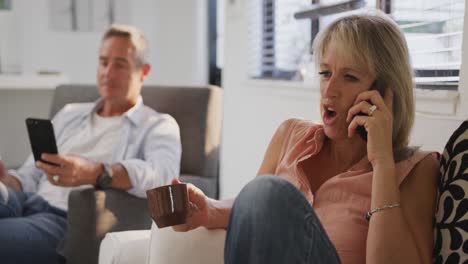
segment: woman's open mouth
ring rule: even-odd
[[[336,119],[338,115],[338,114],[334,108],[329,106],[324,106],[323,117],[323,121],[325,125],[329,125],[333,123]]]

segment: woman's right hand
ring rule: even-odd
[[[176,231],[181,232],[185,232],[190,230],[195,229],[201,226],[207,226],[209,219],[209,205],[208,199],[204,193],[198,188],[193,185],[194,184],[187,183],[187,187],[189,203],[188,210],[189,210],[187,218],[185,224],[178,225],[171,227]],[[177,179],[172,180],[172,184],[177,184],[182,183]]]

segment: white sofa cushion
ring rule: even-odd
[[[151,234],[151,230],[140,230],[136,231],[113,232],[107,234],[101,243],[99,254],[99,264],[125,264],[146,263],[149,244]]]
[[[200,228],[187,232],[176,232],[170,227],[160,229],[153,223],[152,228],[150,246],[148,257],[148,264],[185,264],[189,263],[194,264],[222,264],[224,260],[224,243],[226,235],[226,231],[221,229],[213,230],[209,230],[205,228]]]

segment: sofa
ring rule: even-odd
[[[218,264],[223,263],[224,253],[224,244],[226,231],[221,229],[211,230],[201,227],[185,233],[175,232],[171,227],[159,228],[154,223],[150,230],[142,230],[122,232],[113,232],[107,234],[101,244],[99,256],[99,264],[131,264],[135,263],[158,264]]]
[[[144,86],[142,90],[143,101],[146,105],[160,112],[171,114],[176,120],[180,127],[182,150],[180,177],[181,181],[192,183],[200,188],[209,196],[213,198],[218,198],[219,147],[221,130],[222,106],[222,89],[215,86],[187,87],[172,86]],[[68,263],[97,263],[100,243],[107,232],[115,232],[129,230],[149,229],[152,223],[148,210],[146,199],[137,198],[123,191],[115,190],[96,190],[92,188],[71,192],[69,199],[68,222],[66,236],[59,250],[65,257]],[[51,117],[65,105],[74,102],[88,102],[96,100],[99,96],[96,87],[92,85],[69,84],[58,86],[54,93],[50,115]]]
[[[178,233],[169,228],[160,229],[153,223],[150,230],[108,233],[101,244],[99,259],[99,264],[125,264],[135,263],[158,264],[180,264],[189,263],[218,264],[223,263],[225,230],[208,230],[204,228],[200,228],[184,233]],[[433,262],[439,264],[443,263],[452,264],[468,262],[468,155],[468,119],[453,133],[446,145],[440,160],[440,180],[438,186],[438,200],[434,222],[434,239]]]

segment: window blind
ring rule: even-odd
[[[365,7],[385,7],[386,11],[391,11],[390,15],[398,23],[405,34],[409,46],[411,59],[415,72],[415,81],[417,86],[423,88],[456,90],[458,86],[461,61],[461,47],[463,35],[463,24],[465,4],[465,0],[367,0]],[[250,43],[249,67],[251,76],[264,78],[285,79],[293,79],[300,66],[305,60],[310,59],[309,52],[311,41],[311,19],[294,20],[294,13],[306,15],[314,7],[311,0],[263,0],[261,1],[249,1],[248,7]],[[325,7],[332,5],[348,5],[361,6],[359,1],[355,0],[348,1],[338,0],[321,0],[317,3]],[[320,16],[320,30],[335,19],[346,14],[342,10],[338,10],[336,15]]]
[[[0,10],[5,9],[11,9],[11,0],[0,0]]]
[[[392,15],[395,20],[400,26],[406,36],[413,66],[415,70],[415,82],[418,87],[436,89],[447,89],[456,90],[458,86],[461,61],[461,51],[465,0],[416,0],[412,1],[400,0],[393,0],[392,5],[393,10]]]
[[[256,77],[286,79],[293,79],[296,71],[304,56],[308,54],[310,47],[310,39],[311,25],[310,21],[299,21],[294,18],[294,13],[310,5],[310,0],[264,0],[260,1],[249,1],[248,7],[250,19],[249,28],[250,50],[249,70],[251,76]],[[255,55],[256,51],[260,55]],[[257,64],[254,60],[259,60]]]

